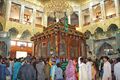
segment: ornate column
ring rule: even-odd
[[[23,5],[21,5],[20,16],[20,22],[23,23],[24,21],[24,12],[25,6]]]
[[[54,54],[55,52],[54,45],[57,43],[53,41],[56,41],[55,40],[55,37],[52,32],[50,35],[50,54]],[[53,40],[53,39],[54,39],[54,40]]]
[[[59,33],[55,34],[55,40],[56,50],[55,50],[57,57],[59,53],[58,50],[58,43],[59,45],[58,40],[59,42],[58,37],[59,39],[58,34]]]
[[[41,25],[44,25],[44,13],[42,13],[42,20]]]
[[[34,53],[33,51],[34,56],[36,56],[36,46],[37,48],[36,42],[38,41],[34,41],[34,47],[33,45],[34,49]]]
[[[106,19],[105,6],[104,0],[101,0],[100,3],[101,8],[102,18],[104,21]]]
[[[82,13],[82,9],[80,7],[79,12],[79,28],[81,29],[83,24],[83,20]]]
[[[78,44],[78,58],[80,55],[80,40],[79,39],[77,40]]]
[[[87,50],[86,45],[86,41],[84,39],[84,44],[85,50],[84,48],[85,52],[86,53],[84,53],[87,58]]]
[[[92,6],[93,3],[91,2],[89,7],[90,17],[90,22],[93,22],[93,12],[92,8],[93,4]]]
[[[48,19],[47,21],[48,18],[44,13],[43,18],[43,26],[47,27],[47,25]]]
[[[33,27],[35,27],[36,15],[36,10],[37,9],[33,8],[32,19],[32,23]]]
[[[57,56],[60,56],[60,32],[57,32],[55,36],[56,38],[55,42],[56,40],[56,52]]]
[[[119,8],[120,4],[119,5],[120,2],[119,3],[120,0],[115,0],[114,0],[116,13],[116,16],[119,17],[120,11],[120,6]]]
[[[35,42],[33,42],[32,47],[32,56],[35,56],[35,53],[34,55],[35,51]]]
[[[6,10],[6,21],[8,21],[10,16],[11,10],[11,1],[9,0],[7,0],[7,1],[6,5],[7,3]]]
[[[48,40],[46,34],[44,39],[46,48],[45,47],[46,52],[44,56],[46,59],[48,56]]]
[[[66,38],[67,44],[67,58],[70,59],[70,42],[69,35],[65,36],[68,38]]]

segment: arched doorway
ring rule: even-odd
[[[79,26],[79,19],[78,12],[73,12],[73,14],[71,16],[71,25],[73,25],[77,27]]]
[[[94,33],[95,34],[102,34],[104,32],[102,28],[98,27],[98,29],[97,27]]]
[[[110,43],[104,42],[100,47],[98,50],[98,56],[111,55],[112,55],[114,50],[112,46],[113,45],[108,44]]]
[[[108,38],[109,37],[113,36],[116,31],[118,30],[118,26],[115,24],[111,24],[108,28],[106,33],[107,33]]]
[[[110,32],[114,32],[118,30],[118,26],[116,24],[112,24],[108,27],[107,31]]]
[[[8,31],[10,35],[10,39],[11,37],[12,39],[16,38],[19,33],[19,31],[14,27],[12,28],[8,30],[10,31]]]
[[[85,38],[88,39],[89,39],[92,34],[91,33],[88,29],[84,34]]]
[[[22,34],[20,39],[22,40],[26,40],[30,39],[31,35],[31,34],[29,30],[25,30]]]
[[[101,38],[99,37],[104,34],[104,32],[102,28],[98,27],[97,27],[94,33],[95,38],[97,39]]]

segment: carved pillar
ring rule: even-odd
[[[36,41],[34,41],[34,56],[36,56]]]
[[[43,26],[47,27],[48,19],[47,21],[48,18],[44,13],[43,18]]]
[[[48,57],[48,42],[49,41],[48,38],[46,38],[46,58]],[[47,36],[46,36],[47,37]]]
[[[32,56],[35,56],[35,53],[34,55],[35,51],[35,42],[33,42],[32,47]]]
[[[54,44],[57,43],[52,40],[56,37],[54,36],[56,35],[50,34],[50,53],[52,48],[54,53]]]
[[[32,21],[33,29],[35,27],[36,15],[36,9],[33,9],[32,17]]]
[[[44,14],[42,12],[42,20],[41,25],[44,25]]]
[[[47,59],[48,55],[47,57],[48,51],[48,40],[49,39],[45,38],[46,46],[46,54],[45,56]],[[46,36],[45,35],[45,37],[46,37]]]
[[[42,57],[43,51],[43,37],[40,42],[41,44],[41,52],[40,53]]]
[[[56,50],[55,50],[57,57],[58,55],[58,35],[59,34],[55,35],[55,42]]]
[[[11,9],[11,1],[9,0],[7,0],[6,13],[6,21],[9,20]]]
[[[86,57],[87,55],[87,53],[86,42],[83,38],[82,41],[83,39],[83,47],[84,45],[83,50],[83,56]]]
[[[115,0],[114,0],[115,4],[116,16],[119,17],[120,11],[120,6],[119,8],[120,4],[119,5],[120,2],[119,3],[120,0]]]
[[[82,14],[82,9],[80,7],[79,12],[79,26],[81,30],[83,23],[83,19],[84,21]]]
[[[93,11],[92,7],[92,3],[91,1],[89,9],[90,13],[90,22],[93,22]]]
[[[37,48],[36,53],[37,51],[36,55],[37,53],[37,57],[41,57],[41,51],[40,47],[41,47],[39,39],[38,38],[37,44]]]
[[[25,6],[23,5],[21,5],[20,16],[20,22],[23,23],[24,21],[24,14]]]
[[[37,57],[41,57],[41,53],[40,50],[41,52],[40,47],[41,47],[40,44],[40,40],[38,38],[36,42],[36,48],[37,46],[36,51],[36,55]]]
[[[57,51],[56,51],[58,56],[60,56],[60,32],[58,32],[57,37]]]
[[[87,58],[87,50],[86,41],[84,41],[85,45],[85,55]]]
[[[51,34],[50,37],[50,43],[52,49],[53,46],[53,34]]]
[[[35,50],[34,55],[37,56],[38,56],[38,39],[35,43]]]
[[[81,56],[84,56],[84,43],[82,39],[81,42]]]
[[[59,51],[60,45],[59,47],[60,41],[60,35],[58,31],[56,34],[55,32],[55,39],[56,43],[55,41],[56,49],[56,55],[59,56]]]
[[[78,38],[77,43],[78,41],[78,58],[80,55],[80,42]]]
[[[45,35],[41,36],[43,37],[41,41],[42,44],[41,47],[42,45],[41,54],[42,57],[46,57],[47,51],[47,44],[46,46],[47,42],[45,38]]]
[[[102,0],[101,2],[100,0],[101,11],[102,15],[102,19],[104,19],[105,21],[106,17],[105,8],[105,4],[104,0]]]
[[[70,42],[69,35],[65,36],[67,37],[66,40],[67,38],[66,42],[67,40],[67,58],[70,59]]]

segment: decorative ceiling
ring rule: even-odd
[[[79,2],[79,4],[83,4],[89,1],[92,1],[90,0],[67,0],[65,1],[74,2],[78,4]],[[37,0],[39,1],[43,4],[44,4],[49,1],[51,0]]]

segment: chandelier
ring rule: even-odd
[[[44,8],[45,12],[46,15],[51,17],[60,19],[64,17],[66,13],[67,16],[71,14],[72,14],[73,11],[72,6],[70,6],[67,0],[50,0],[49,2],[45,4]]]

